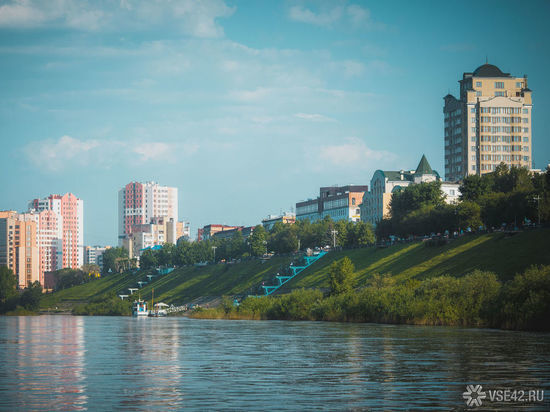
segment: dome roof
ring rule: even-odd
[[[509,77],[510,75],[509,73],[505,73],[500,70],[497,66],[486,63],[485,65],[480,66],[473,72],[473,76],[476,77]]]

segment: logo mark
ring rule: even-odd
[[[463,394],[463,398],[465,399],[467,406],[471,407],[474,406],[482,406],[482,400],[486,398],[486,393],[482,389],[482,385],[467,385],[466,390]]]

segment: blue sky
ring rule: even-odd
[[[319,186],[351,183],[368,185],[375,169],[415,168],[423,152],[433,167],[443,173],[443,95],[457,93],[460,76],[488,61],[515,75],[528,74],[534,101],[533,119],[534,165],[543,169],[550,160],[550,84],[544,79],[550,66],[549,30],[550,1],[530,1],[517,8],[517,2],[497,1],[470,2],[252,1],[149,1],[0,0],[0,209],[25,210],[28,200],[54,193],[73,192],[85,201],[85,244],[116,244],[117,190],[130,181],[152,180],[179,188],[179,215],[191,222],[192,231],[208,223],[254,225],[267,215],[290,209],[297,201],[316,196]]]

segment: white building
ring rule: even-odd
[[[441,181],[439,174],[431,168],[424,154],[416,170],[385,171],[377,170],[374,174],[371,180],[370,190],[364,194],[361,206],[361,220],[375,225],[384,218],[389,218],[390,207],[390,203],[393,193],[413,184],[426,183],[437,181]],[[452,203],[457,201],[460,195],[459,188],[459,183],[449,182],[441,182],[441,190],[445,196],[446,203]]]

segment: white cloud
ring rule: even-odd
[[[337,5],[331,8],[321,8],[321,10],[317,11],[298,5],[290,7],[288,14],[290,19],[296,21],[320,26],[329,27],[339,24],[347,25],[355,29],[380,29],[384,27],[384,24],[376,23],[371,19],[371,14],[369,9],[360,6],[356,4],[351,4],[346,6]]]
[[[306,120],[317,122],[330,122],[335,121],[335,119],[319,114],[299,113],[295,113],[294,117]]]
[[[199,148],[198,144],[187,142],[142,142],[136,139],[127,141],[115,140],[78,139],[70,136],[63,136],[58,139],[47,139],[40,141],[35,141],[28,144],[23,149],[26,156],[31,163],[43,170],[58,171],[78,166],[109,167],[113,164],[124,159],[132,163],[139,162],[143,163],[148,162],[172,162],[181,157],[188,156],[196,152]]]
[[[397,155],[387,151],[380,151],[371,149],[361,140],[355,137],[347,139],[345,143],[333,145],[326,145],[321,147],[319,151],[319,160],[322,162],[326,161],[335,166],[346,168],[372,168],[373,161],[380,165],[380,162],[393,161]]]
[[[99,2],[83,0],[8,0],[7,4],[0,6],[0,27],[30,28],[50,26],[55,27],[63,27],[78,30],[91,31],[102,29],[115,31],[128,30],[137,30],[157,25],[165,28],[169,25],[175,26],[176,30],[194,37],[207,38],[222,37],[224,33],[223,28],[218,24],[217,19],[230,17],[236,9],[226,5],[224,0],[182,0],[178,1],[164,0],[126,0],[119,2]]]
[[[28,144],[25,148],[25,152],[30,161],[42,168],[53,170],[57,170],[62,169],[65,163],[74,159],[83,163],[87,163],[88,153],[99,146],[98,140],[81,140],[65,135],[58,139],[57,141],[50,139],[44,141]]]
[[[343,11],[341,7],[335,7],[329,10],[321,12],[315,12],[307,8],[300,6],[292,6],[289,10],[289,16],[291,20],[312,24],[322,26],[329,26],[342,18]]]

